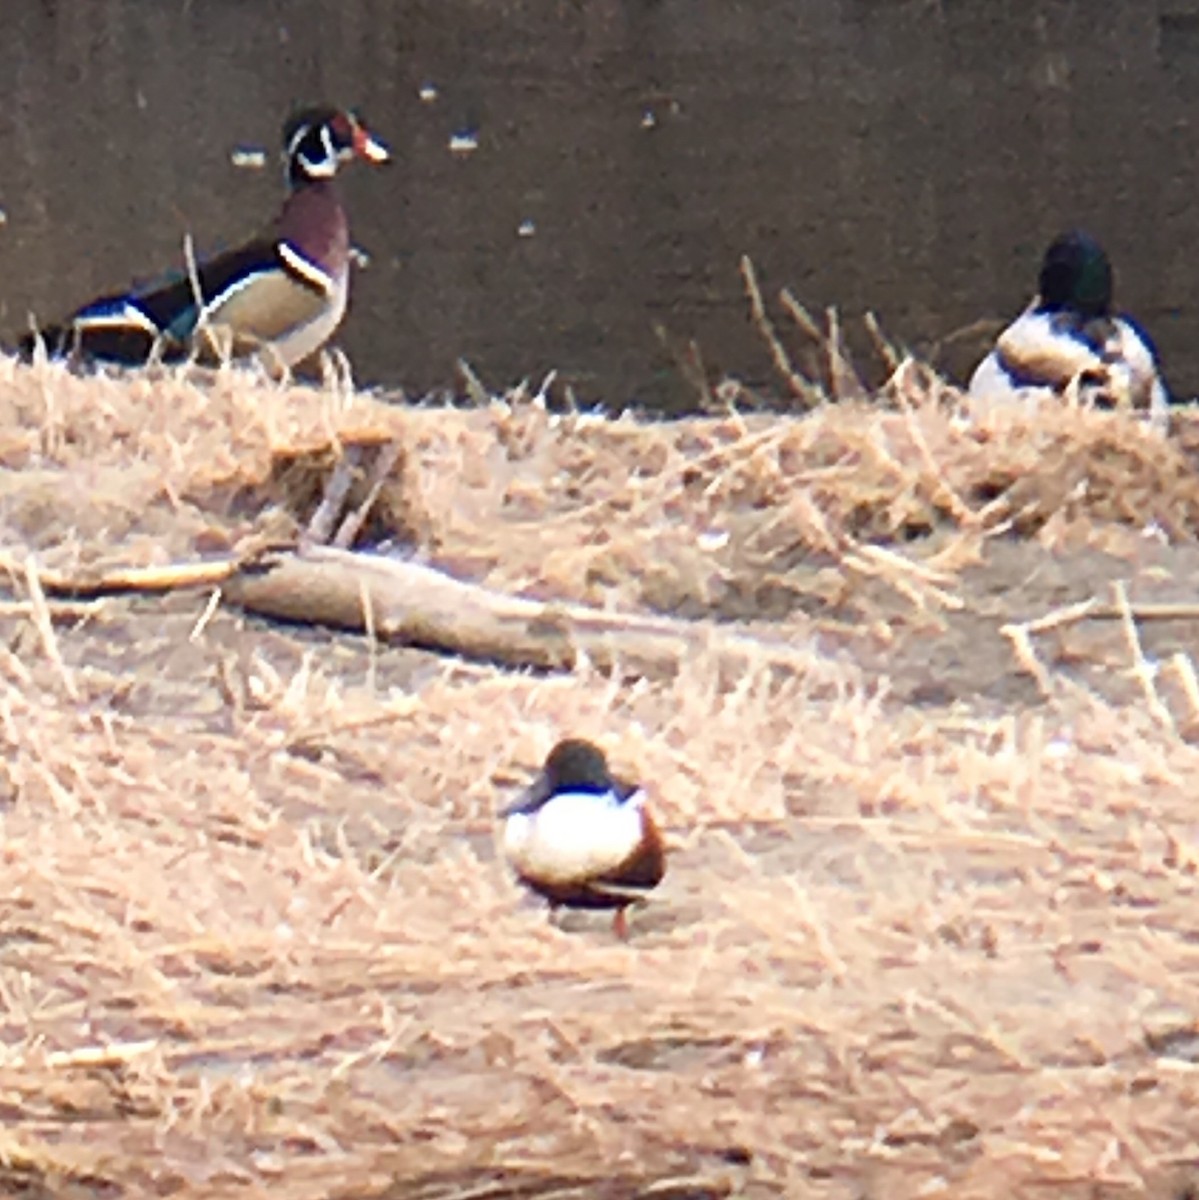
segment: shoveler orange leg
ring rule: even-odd
[[[613,921],[613,929],[616,935],[621,941],[628,941],[628,925],[625,907],[621,907],[616,909]]]

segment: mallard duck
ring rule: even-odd
[[[1164,419],[1169,398],[1152,342],[1132,319],[1112,312],[1113,272],[1104,249],[1092,236],[1078,230],[1059,235],[1046,250],[1041,267],[1038,294],[1028,308],[1001,333],[994,348],[975,369],[969,385],[970,397],[981,400],[1015,400],[1060,399],[1076,387],[1079,400],[1101,407],[1127,407],[1147,411],[1156,422]]]
[[[282,129],[288,193],[270,231],[255,240],[200,263],[194,281],[186,272],[177,272],[166,282],[101,298],[84,305],[61,325],[24,338],[21,351],[30,358],[39,337],[50,354],[135,365],[145,363],[156,350],[168,361],[198,349],[235,354],[260,351],[267,366],[289,368],[318,350],[339,326],[347,305],[350,268],[350,244],[347,219],[333,179],[342,163],[354,157],[381,164],[390,154],[353,111],[325,107],[300,110],[289,118]]]
[[[522,883],[557,907],[615,909],[614,928],[620,937],[628,936],[625,909],[657,885],[665,874],[665,855],[661,835],[646,808],[646,797],[641,788],[612,777],[604,753],[589,741],[571,738],[555,744],[535,781],[517,801],[502,812],[504,853]]]

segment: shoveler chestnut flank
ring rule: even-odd
[[[354,111],[322,107],[299,110],[284,123],[283,138],[288,193],[271,230],[241,247],[212,257],[198,266],[195,280],[182,268],[167,282],[101,298],[82,307],[61,325],[23,339],[22,350],[29,358],[40,335],[49,355],[144,365],[155,354],[168,361],[195,351],[209,351],[224,356],[260,352],[266,366],[289,369],[319,349],[335,332],[347,308],[350,267],[350,242],[347,218],[333,178],[343,163],[355,158],[376,164],[388,161],[390,154]]]
[[[1001,333],[994,348],[974,371],[969,387],[971,397],[983,400],[1018,400],[1061,399],[1072,386],[1077,388],[1079,399],[1099,407],[1125,407],[1146,411],[1157,424],[1165,420],[1169,396],[1160,374],[1157,352],[1148,336],[1130,317],[1115,314],[1112,307],[1113,273],[1107,254],[1092,236],[1077,230],[1059,235],[1047,249],[1041,265],[1038,294],[1028,308]]]
[[[640,788],[612,777],[604,753],[589,741],[566,738],[553,748],[535,782],[515,803],[502,812],[504,852],[521,882],[555,906],[588,909],[615,909],[614,927],[619,937],[627,937],[626,908],[641,899],[664,878],[665,867],[663,840],[645,805],[646,795]]]

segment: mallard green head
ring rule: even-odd
[[[1041,309],[1075,311],[1087,318],[1107,317],[1111,313],[1113,278],[1111,265],[1101,245],[1088,234],[1076,230],[1062,234],[1052,242],[1045,254],[1040,272],[1039,295]]]

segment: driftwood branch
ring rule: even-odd
[[[716,623],[602,610],[579,604],[531,600],[455,579],[432,566],[325,545],[261,548],[244,558],[70,575],[41,571],[36,576],[45,595],[81,600],[129,592],[160,592],[199,587],[218,588],[223,601],[265,617],[367,633],[379,641],[418,647],[517,668],[569,669],[585,658],[604,671],[652,677],[674,674],[686,659],[700,652],[715,656],[725,675],[738,676],[759,667],[808,676],[831,665],[811,646],[733,631]],[[1182,620],[1199,618],[1199,604],[1130,605],[1126,601],[1109,606],[1090,601],[1062,609],[1034,621],[1002,627],[1027,667],[1036,662],[1031,636],[1088,619]],[[0,557],[0,562],[16,579],[27,579],[26,567]]]
[[[685,659],[703,649],[717,654],[723,668],[741,673],[756,665],[809,674],[823,661],[818,653],[781,642],[728,632],[715,625],[671,618],[614,613],[576,604],[548,603],[518,597],[455,579],[428,565],[320,546],[308,546],[284,555],[273,551],[246,565],[222,586],[225,599],[253,613],[359,631],[371,630],[380,641],[416,646],[517,667],[567,669],[585,657],[602,670],[654,677],[674,673]]]
[[[606,611],[583,605],[531,600],[455,579],[427,565],[327,546],[307,546],[261,549],[245,558],[71,575],[44,570],[37,577],[45,594],[76,600],[128,593],[157,593],[189,588],[219,588],[222,600],[252,613],[283,620],[363,632],[383,642],[413,646],[518,668],[569,669],[586,658],[601,670],[635,676],[659,677],[674,674],[687,658],[702,651],[716,654],[723,673],[736,677],[763,666],[794,674],[813,675],[832,665],[817,649],[734,632],[713,623]],[[25,573],[18,563],[0,558],[0,565],[20,579]]]

